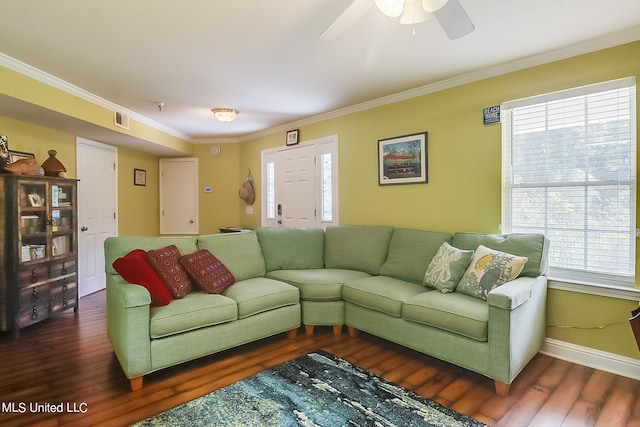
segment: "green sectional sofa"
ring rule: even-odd
[[[251,232],[188,237],[118,237],[105,240],[107,283],[107,321],[109,338],[133,390],[142,387],[142,376],[160,369],[283,332],[294,338],[298,328],[304,323],[307,334],[313,334],[315,326],[331,326],[338,335],[346,324],[351,335],[364,331],[484,375],[494,380],[498,395],[507,395],[512,381],[542,346],[545,334],[546,268],[549,243],[544,236],[536,234],[495,235],[471,233],[450,233],[377,226],[330,226],[326,230],[311,228],[260,228]],[[144,287],[127,283],[112,267],[113,262],[134,249],[158,249],[174,243],[183,255],[207,248],[233,275],[237,281],[219,296],[196,289],[181,299],[175,299],[165,306],[152,307],[150,294]],[[470,258],[474,249],[479,256],[481,247],[512,255],[522,266],[500,286],[486,290],[481,297],[450,288],[446,290],[432,288],[424,273],[431,271],[445,246]],[[464,276],[460,283],[476,274],[472,268],[464,266]],[[485,266],[487,258],[469,260],[469,265]],[[489,265],[485,281],[496,272]]]

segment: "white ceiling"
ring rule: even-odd
[[[355,105],[513,61],[579,45],[621,33],[640,40],[640,6],[638,0],[460,0],[477,29],[471,34],[451,42],[434,18],[413,28],[385,16],[374,7],[336,41],[319,40],[319,36],[346,8],[352,0],[79,0],[0,0],[0,52],[187,136],[190,140],[238,138]],[[240,114],[234,122],[225,124],[215,120],[209,110],[213,107],[239,108]],[[7,100],[0,97],[0,108]],[[165,103],[161,112],[156,105]]]

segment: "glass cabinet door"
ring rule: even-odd
[[[74,252],[73,244],[74,246],[73,231],[75,226],[74,221],[72,201],[74,200],[73,185],[51,185],[51,222],[52,244],[52,256],[54,257],[67,255]]]
[[[20,230],[18,234],[19,254],[20,263],[32,262],[44,259],[48,257],[47,244],[47,236],[48,232],[47,227],[48,222],[47,207],[47,182],[20,181],[19,185],[18,198],[18,208],[20,224]]]

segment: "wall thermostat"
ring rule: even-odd
[[[211,155],[214,156],[218,156],[221,154],[221,150],[220,146],[211,146]]]

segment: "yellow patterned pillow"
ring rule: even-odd
[[[490,249],[480,244],[476,250],[472,259],[457,287],[456,291],[486,300],[489,292],[499,286],[518,277],[529,258],[522,257]]]

